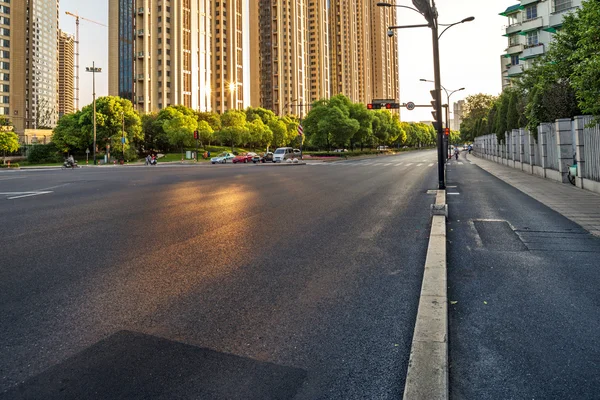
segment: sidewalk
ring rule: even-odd
[[[467,160],[545,205],[581,226],[595,236],[600,236],[600,195],[577,187],[570,184],[563,184],[533,175],[487,160],[470,155]]]

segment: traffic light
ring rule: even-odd
[[[433,99],[431,102],[432,108],[433,106],[433,111],[431,112],[434,120],[435,121],[434,126],[436,128],[436,132],[440,130],[442,126],[441,121],[438,114],[437,109],[438,111],[437,100],[437,91],[435,90],[430,90],[430,93]]]
[[[445,136],[449,136],[450,132],[450,128],[444,128],[444,132]]]
[[[398,103],[387,103],[386,105],[386,109],[398,109],[400,108],[400,104]]]
[[[367,109],[372,110],[377,109],[381,109],[383,105],[380,103],[371,103],[367,104]]]
[[[199,139],[198,131],[196,129],[194,132],[194,139],[197,140]]]

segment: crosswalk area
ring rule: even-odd
[[[394,162],[384,162],[376,160],[368,159],[369,160],[357,161],[343,161],[331,162],[311,163],[307,163],[307,165],[318,167],[386,167],[390,168],[399,167],[432,167],[437,164],[429,160],[416,161]]]
[[[370,167],[393,168],[399,168],[412,167],[427,168],[437,166],[437,160],[426,160],[385,162],[380,160],[366,159],[367,160],[353,161],[320,162],[310,163],[310,162],[306,164],[309,166],[325,168],[330,167]],[[448,166],[459,166],[467,164],[472,164],[467,160],[459,160],[461,161],[452,160],[448,162]]]

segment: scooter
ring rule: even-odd
[[[72,163],[68,162],[70,161],[65,160],[63,164],[62,169],[72,169],[79,168],[79,167],[76,160]]]

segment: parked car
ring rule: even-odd
[[[232,160],[236,157],[231,153],[227,152],[222,152],[224,153],[221,153],[217,156],[211,158],[211,164],[222,163],[224,164]]]
[[[386,151],[390,148],[387,146],[381,145],[377,147],[377,150],[380,151]]]
[[[274,162],[284,162],[288,160],[289,159],[300,158],[300,150],[291,148],[292,147],[280,147],[282,148],[277,148],[274,153],[273,163]]]
[[[348,150],[346,149],[335,149],[334,152],[348,152]]]
[[[252,157],[252,162],[254,163],[263,162],[261,163],[270,162],[274,162],[273,159],[274,154],[271,152],[267,152],[259,154],[258,154]]]
[[[253,152],[246,152],[248,153],[243,153],[234,157],[232,160],[233,163],[246,163],[253,160],[251,159],[257,154]]]

